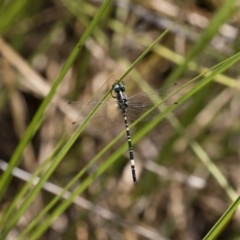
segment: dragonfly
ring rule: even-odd
[[[132,142],[129,126],[129,122],[133,122],[137,120],[144,122],[153,120],[162,113],[156,106],[156,101],[160,102],[160,100],[165,98],[173,91],[174,87],[178,85],[178,83],[175,83],[166,87],[151,91],[137,94],[128,98],[125,92],[126,88],[124,82],[116,80],[112,87],[110,91],[111,95],[114,100],[109,100],[97,102],[92,101],[87,103],[84,107],[81,113],[81,116],[87,116],[96,106],[100,104],[99,108],[96,113],[92,118],[89,123],[90,127],[93,129],[103,130],[108,129],[111,127],[117,126],[120,121],[124,122],[127,137],[129,157],[131,165],[131,169],[132,177],[134,185],[137,185],[138,181],[137,181],[133,147]],[[176,102],[170,102],[161,101],[160,105],[163,103],[165,107],[171,104],[179,104]],[[82,120],[78,120],[71,123],[74,125],[78,125],[81,124]],[[76,102],[69,102],[68,104],[73,106],[76,105]]]

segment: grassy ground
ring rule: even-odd
[[[239,110],[239,15],[237,1],[159,1],[75,1],[71,0],[37,1],[18,0],[14,1],[0,1],[0,184],[0,239],[115,239],[153,239],[190,240],[207,239],[240,239],[238,197],[240,179],[239,148],[240,135]],[[125,81],[127,96],[168,86],[162,97],[167,108],[155,120],[131,125],[138,185],[133,186],[123,120],[111,127],[103,129],[104,122],[90,128],[91,117],[97,116],[98,105],[89,116],[80,112],[85,102],[111,99],[110,90],[116,79]],[[68,101],[77,101],[76,107],[68,105]],[[171,87],[175,81],[178,85]],[[72,127],[73,120],[77,123]]]

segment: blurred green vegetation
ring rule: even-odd
[[[239,174],[240,109],[239,102],[239,7],[236,1],[169,1],[165,0],[137,1],[57,1],[11,1],[0,1],[0,200],[0,239],[168,239],[178,240],[219,239],[239,239],[238,195],[240,179]],[[81,107],[90,100],[98,101],[107,99],[112,85],[116,79],[125,81],[128,96],[169,85],[174,82],[178,82],[177,88],[169,89],[164,103],[177,101],[178,104],[167,105],[164,113],[151,122],[131,124],[131,129],[138,181],[138,186],[133,186],[123,123],[105,131],[88,128],[88,124],[97,111],[99,106],[74,130],[70,122],[78,120],[81,113],[72,110],[67,104],[68,100],[79,102]]]

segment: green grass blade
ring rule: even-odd
[[[7,170],[3,175],[0,185],[1,192],[0,197],[2,197],[4,193],[11,178],[11,173],[13,168],[17,163],[20,156],[24,148],[35,132],[37,130],[36,127],[41,119],[45,110],[53,96],[57,88],[61,82],[63,78],[72,64],[77,55],[79,50],[83,45],[88,36],[89,36],[98,22],[102,14],[107,7],[111,1],[106,0],[102,5],[86,31],[85,32],[69,57],[62,69],[58,77],[54,83],[48,95],[44,100],[29,126],[22,140],[14,153]],[[6,237],[8,233],[16,223],[18,218],[24,213],[40,189],[42,185],[48,178],[59,163],[64,155],[62,150],[58,156],[60,157],[56,160],[55,160],[46,173],[42,178],[38,185],[34,189],[29,197],[20,208],[16,217],[15,221],[13,221],[8,225],[3,234]],[[69,142],[64,149],[65,151],[69,149],[75,140],[78,136],[77,133],[81,131],[85,125],[83,125],[75,135],[70,138]]]
[[[221,217],[218,221],[214,226],[204,238],[203,240],[213,240],[217,238],[218,236],[223,230],[227,224],[231,219],[234,213],[237,209],[240,203],[240,197],[238,197],[234,202]]]
[[[9,4],[8,5],[3,11],[1,8],[0,13],[1,13],[0,18],[0,32],[1,34],[5,32],[8,28],[12,26],[13,23],[17,21],[17,19],[22,12],[24,12],[24,8],[25,6],[28,2],[28,0],[19,0],[21,1],[16,1]]]
[[[102,155],[110,148],[116,143],[117,143],[120,138],[125,134],[125,131],[124,131],[121,133],[114,139],[104,148],[82,169],[63,189],[63,190],[59,195],[55,196],[52,200],[41,212],[27,227],[21,234],[18,239],[22,239],[22,237],[28,233],[34,227],[49,210],[59,201],[66,191],[70,189],[83,175]]]
[[[54,150],[51,156],[40,165],[38,167],[34,173],[32,174],[30,179],[24,186],[21,190],[11,202],[11,203],[7,208],[4,213],[4,214],[0,220],[0,232],[2,228],[3,230],[3,226],[5,226],[9,220],[9,219],[13,220],[13,216],[16,216],[16,206],[19,206],[21,201],[22,203],[25,195],[27,198],[27,196],[28,191],[30,190],[33,184],[32,183],[36,177],[40,176],[40,174],[49,163],[50,165],[50,161],[52,161],[54,157],[61,147],[62,147],[65,140],[65,136],[63,136]]]
[[[160,56],[168,60],[177,65],[180,65],[184,63],[185,59],[185,57],[181,55],[162,45],[159,44],[154,47],[153,51]],[[131,29],[126,28],[121,22],[117,22],[116,20],[111,20],[108,25],[113,31],[122,33],[126,32],[130,32],[139,44],[140,44],[145,47],[150,45],[150,40],[148,39],[144,36],[137,36],[136,34],[132,33]],[[238,88],[240,91],[240,84],[236,81],[225,75],[220,75],[216,76],[215,81],[216,81],[227,86],[232,87]],[[192,60],[190,60],[187,65],[188,69],[197,73],[202,73],[208,71],[207,67],[202,67],[200,66]]]
[[[237,10],[236,6],[234,9],[234,4],[237,0],[228,0],[230,1],[225,1],[221,8],[219,10],[214,16],[212,20],[210,21],[208,26],[205,31],[201,36],[199,40],[195,43],[193,47],[188,53],[182,65],[179,65],[173,73],[168,77],[167,81],[171,82],[176,80],[185,70],[189,62],[195,57],[202,51],[204,50],[209,43],[211,39],[215,36],[221,26],[221,25],[225,23],[227,19],[232,17],[233,13],[237,11]]]
[[[150,46],[144,51],[144,53],[139,56],[134,62],[127,70],[118,80],[118,81],[122,81],[129,73],[146,55],[146,54],[150,52],[156,44],[157,43],[168,33],[170,29],[166,29]]]

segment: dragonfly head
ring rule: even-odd
[[[125,90],[125,86],[123,82],[124,81],[118,82],[117,81],[112,85],[111,94],[113,98],[116,98],[116,95],[117,94],[120,92],[124,92]],[[114,95],[113,96],[113,92],[117,93]]]

